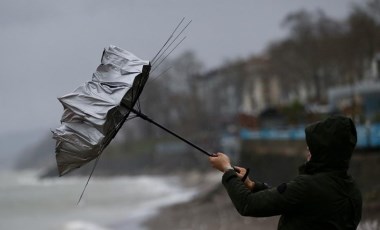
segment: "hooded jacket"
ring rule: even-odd
[[[356,229],[361,219],[362,200],[360,192],[353,179],[347,172],[352,153],[356,145],[357,137],[355,126],[351,119],[341,116],[332,116],[323,121],[312,124],[305,128],[306,139],[311,155],[311,159],[299,168],[300,174],[294,179],[275,188],[270,188],[261,182],[255,182],[255,188],[251,191],[247,189],[233,170],[227,171],[223,176],[222,182],[226,189],[235,207],[242,216],[264,217],[282,215],[277,228],[282,230],[295,229],[305,230],[309,229],[328,230]]]

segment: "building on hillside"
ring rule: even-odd
[[[218,119],[219,124],[234,124],[239,120],[237,116],[242,114],[253,117],[258,117],[262,112],[272,108],[277,108],[295,101],[305,102],[310,91],[302,84],[291,84],[291,88],[285,86],[287,80],[282,78],[271,71],[270,59],[264,56],[256,56],[246,60],[229,64],[196,77],[197,87],[199,96],[202,100],[205,111],[209,114]],[[247,121],[246,116],[243,120]]]
[[[371,67],[364,75],[364,80],[351,85],[340,86],[329,89],[328,93],[328,97],[329,105],[331,110],[336,110],[343,111],[349,114],[358,115],[363,121],[368,122],[380,121],[380,51],[375,56],[372,62]]]
[[[380,81],[368,81],[368,80],[356,84],[351,86],[341,86],[332,88],[328,91],[328,95],[330,108],[332,110],[346,111],[348,113],[354,113],[361,116],[366,121],[371,121],[380,119]]]
[[[204,74],[196,77],[197,87],[197,91],[203,103],[202,105],[207,114],[218,119],[216,122],[225,123],[233,122],[244,106],[244,100],[246,103],[248,97],[251,104],[251,99],[254,94],[254,89],[252,88],[255,76],[250,73],[245,62],[234,62],[217,69],[215,69]],[[251,112],[253,108],[258,106],[250,106],[252,107],[247,109]],[[255,84],[260,86],[260,83]]]
[[[281,101],[281,91],[280,82],[277,77],[270,73],[269,64],[269,60],[264,57],[254,57],[246,61],[247,76],[241,96],[242,98],[242,103],[240,107],[240,112],[256,116],[262,111],[266,109],[267,107],[271,107],[279,105]]]

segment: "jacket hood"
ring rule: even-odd
[[[342,170],[348,170],[350,160],[357,141],[357,135],[355,126],[353,122],[350,118],[342,116],[333,116],[321,121],[310,125],[305,128],[306,140],[312,158],[306,163],[303,170],[305,173],[312,174],[320,172],[324,172]]]

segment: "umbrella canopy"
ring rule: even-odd
[[[62,103],[64,110],[61,121],[61,126],[56,129],[53,133],[53,138],[56,139],[56,157],[59,174],[63,175],[98,157],[116,134],[130,114],[137,101],[148,78],[150,69],[150,62],[142,60],[131,53],[118,47],[112,45],[104,50],[101,60],[101,64],[97,68],[90,81],[79,87],[73,92],[57,99]]]

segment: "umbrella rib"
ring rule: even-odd
[[[152,73],[156,70],[169,55],[186,39],[186,36],[179,41],[181,42],[178,42],[178,43],[165,57],[155,66],[151,72]]]
[[[154,62],[153,60],[151,65],[153,66],[157,61],[158,61],[172,45],[179,37],[186,29],[191,23],[192,21],[191,19],[186,25],[179,33],[172,41],[165,49],[158,57]]]
[[[86,183],[83,190],[77,203],[78,206],[82,198],[89,183],[90,179],[91,179],[97,165],[100,158],[100,155],[102,154],[99,154],[95,161],[95,162],[90,174]],[[124,120],[127,121],[135,118],[139,116],[135,115],[130,117],[129,117]],[[98,152],[102,152],[104,150],[102,149]],[[121,127],[120,125],[119,129]]]
[[[154,62],[156,58],[160,53],[162,50],[167,44],[171,39],[176,31],[177,31],[178,27],[181,25],[185,18],[184,16],[182,19],[176,27],[172,33],[164,44],[158,52],[154,57],[152,60],[152,62]]]
[[[157,66],[155,66],[151,72],[152,73],[156,70],[169,55],[186,39],[186,37],[184,37],[169,53],[161,60]]]
[[[99,157],[97,157],[93,167],[86,183],[83,190],[77,203],[78,206],[84,194],[87,187],[92,176],[94,172],[100,157],[100,155],[97,156]]]

